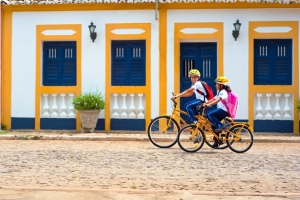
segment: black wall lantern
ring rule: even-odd
[[[234,31],[233,29],[232,34],[235,39],[235,41],[236,41],[239,35],[240,28],[241,26],[241,22],[240,24],[238,18],[237,21],[233,24],[234,26]]]
[[[97,34],[95,31],[96,27],[93,23],[92,21],[91,24],[87,27],[89,27],[90,35],[90,37],[94,43],[95,38],[96,40]]]

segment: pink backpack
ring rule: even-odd
[[[229,118],[230,116],[233,120],[235,118],[237,110],[238,104],[238,97],[235,93],[231,92],[227,92],[228,96],[228,102],[227,102],[224,100],[222,100],[222,102],[225,106],[229,114]]]

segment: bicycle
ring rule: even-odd
[[[180,127],[175,118],[176,117],[178,118],[180,122],[182,122],[185,127],[189,124],[181,117],[180,118],[180,113],[188,116],[187,112],[181,110],[177,108],[177,103],[175,100],[171,99],[173,109],[171,114],[167,115],[159,116],[153,119],[148,126],[147,131],[150,142],[157,147],[162,148],[169,148],[173,146],[177,143],[177,140],[180,129]],[[210,142],[211,135],[207,134],[207,140],[205,140],[206,144],[212,148],[212,144]],[[224,120],[225,124],[226,123],[234,124],[234,121],[229,119]],[[228,147],[226,143],[218,147],[218,149],[224,149]],[[198,114],[194,117],[199,120],[200,113],[198,111]],[[174,93],[171,94],[174,96]]]
[[[187,126],[180,130],[179,134],[177,139],[179,147],[183,150],[187,152],[196,152],[201,149],[204,143],[212,145],[209,141],[213,141],[213,137],[216,137],[219,143],[226,144],[233,152],[238,153],[243,153],[247,151],[252,147],[253,143],[253,134],[250,125],[247,123],[236,123],[232,121],[231,127],[228,128],[219,133],[219,137],[210,127],[214,126],[208,119],[204,117],[204,109],[202,109],[201,114],[198,118],[197,124]],[[210,135],[210,137],[207,136]],[[238,147],[241,146],[241,148]]]

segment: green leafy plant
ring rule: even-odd
[[[296,100],[296,108],[299,112],[300,110],[300,99]]]
[[[84,93],[79,96],[77,96],[73,99],[72,104],[73,104],[75,109],[80,110],[95,110],[104,109],[105,107],[105,103],[104,98],[101,93],[101,92],[96,91],[98,92],[92,92]]]
[[[1,124],[1,130],[6,130],[6,125],[2,123]]]

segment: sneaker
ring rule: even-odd
[[[196,144],[196,143],[200,143],[200,141],[201,137],[197,135],[198,136],[195,136],[193,143]]]
[[[229,125],[225,124],[227,125],[222,125],[222,126],[215,129],[213,130],[216,132],[220,132],[220,131],[228,129],[230,126],[231,125]]]
[[[197,123],[196,119],[195,122],[194,120],[191,124],[190,122],[190,125],[196,125]]]

